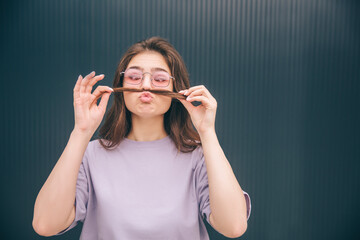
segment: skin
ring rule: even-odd
[[[149,103],[140,101],[141,92],[124,92],[124,98],[126,107],[132,114],[132,128],[127,138],[138,141],[148,141],[157,140],[167,136],[163,123],[164,115],[169,109],[171,105],[171,98],[164,96],[153,94],[151,93],[153,100]],[[164,58],[160,53],[153,51],[146,51],[133,57],[129,63],[127,68],[136,66],[142,68],[142,71],[151,73],[153,68],[161,68],[167,71],[171,76],[171,72]],[[124,82],[123,87],[135,87],[147,89],[158,89],[151,85],[151,78],[150,74],[145,74],[142,83],[135,86]],[[160,88],[166,90],[173,91],[173,80],[171,80],[169,85],[165,88]]]

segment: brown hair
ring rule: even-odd
[[[188,72],[181,56],[171,44],[165,39],[158,37],[151,37],[151,38],[140,41],[131,46],[124,54],[117,67],[113,83],[114,88],[123,86],[123,76],[119,73],[126,69],[129,63],[134,56],[145,51],[155,51],[161,53],[168,65],[172,75],[176,79],[173,83],[173,91],[176,92],[190,87]],[[179,151],[184,152],[192,152],[197,146],[201,145],[199,134],[197,133],[192,124],[190,116],[186,109],[179,100],[173,99],[170,108],[164,115],[164,125],[166,133],[170,136]],[[131,112],[126,108],[124,99],[123,92],[114,92],[114,102],[106,116],[104,124],[99,130],[100,144],[106,149],[110,149],[117,146],[129,133],[132,127],[131,116]],[[107,140],[106,143],[102,140]]]

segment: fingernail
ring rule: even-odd
[[[112,88],[108,87],[111,91],[114,91]]]
[[[192,97],[187,97],[186,100],[190,100],[191,98]]]
[[[188,91],[185,91],[184,95],[187,95],[188,93]]]

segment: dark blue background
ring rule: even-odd
[[[74,124],[72,91],[78,74],[86,75],[93,70],[106,75],[101,84],[111,86],[117,64],[125,50],[132,44],[145,38],[156,35],[166,38],[173,44],[184,58],[190,74],[192,86],[204,84],[218,101],[216,129],[220,142],[240,184],[251,196],[253,208],[244,239],[268,240],[289,239],[357,239],[359,235],[359,187],[360,143],[359,126],[360,34],[360,1],[311,0],[187,1],[128,1],[43,0],[39,1],[1,1],[1,15],[1,55],[1,147],[1,239],[46,239],[37,235],[32,228],[33,207],[37,194],[63,151]],[[78,239],[82,228],[78,226],[66,234],[48,239]],[[227,239],[218,233],[207,224],[211,239]]]

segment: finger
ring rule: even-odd
[[[105,86],[98,86],[95,90],[91,96],[92,102],[91,100],[91,105],[96,104],[97,104],[98,99],[104,94],[106,93],[110,93],[110,95],[113,91],[113,89],[109,87]]]
[[[111,88],[107,86],[99,86],[94,90],[95,91],[91,94],[97,98],[101,96],[100,95],[104,93],[105,92],[111,92],[109,93],[113,92],[112,88]]]
[[[87,85],[86,88],[85,92],[90,93],[91,93],[92,88],[96,83],[97,82],[103,79],[104,78],[104,74],[100,74],[102,75],[98,75],[92,78]]]
[[[205,92],[204,89],[200,88],[202,89],[198,89],[193,91],[188,95],[186,96],[190,97],[201,96],[205,96],[207,97]]]
[[[93,71],[90,73],[82,80],[80,88],[80,96],[85,94],[86,92],[86,87],[90,79],[95,75],[95,71]]]
[[[186,90],[185,89],[184,95],[188,96],[192,92],[199,89],[203,88],[203,85],[198,85],[200,86],[195,86],[190,88]]]
[[[101,100],[99,104],[99,108],[104,112],[106,111],[106,107],[111,93],[104,93],[101,98]]]
[[[190,96],[191,93],[193,93],[193,95],[197,93],[199,90],[203,93],[200,95],[207,97],[211,100],[215,100],[215,99],[206,87],[202,85],[198,86],[196,86],[196,89],[192,89],[192,92],[188,93],[187,96]]]
[[[82,79],[83,79],[81,75],[79,75],[77,81],[73,90],[74,99],[75,99],[80,97],[80,91],[79,93],[80,87],[80,86]]]

